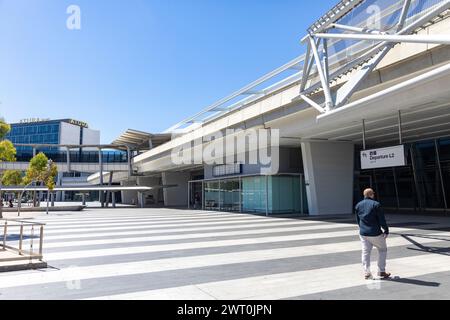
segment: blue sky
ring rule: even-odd
[[[10,122],[32,117],[47,118],[73,118],[88,122],[92,128],[102,130],[102,143],[109,143],[127,128],[153,132],[161,132],[177,122],[203,109],[212,103],[301,54],[305,49],[298,43],[308,26],[336,3],[336,0],[153,0],[0,0],[0,115]],[[81,30],[66,29],[67,7],[73,3],[81,8]]]

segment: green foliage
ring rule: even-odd
[[[0,118],[0,140],[3,139],[6,134],[8,134],[11,129],[10,125],[5,122],[3,118]]]
[[[2,140],[5,136],[10,130],[11,128],[9,124],[5,123],[4,119],[0,118],[0,161],[9,161],[7,162],[15,161],[16,150],[11,142],[7,140]]]
[[[2,179],[2,184],[5,186],[17,186],[22,185],[23,181],[23,175],[21,171],[17,170],[8,170],[4,172]]]
[[[0,141],[0,161],[5,161],[12,162],[16,160],[15,155],[16,157],[16,150],[11,142],[7,140],[2,140],[4,141]]]
[[[24,183],[29,184],[33,182],[40,182],[44,184],[49,190],[53,190],[55,186],[55,179],[58,173],[56,163],[55,165],[52,161],[49,167],[49,161],[46,155],[41,152],[31,159],[26,174],[24,178]]]

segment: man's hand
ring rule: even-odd
[[[389,234],[387,233],[383,233],[383,236],[386,240],[388,238]]]

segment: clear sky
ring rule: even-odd
[[[299,42],[308,26],[335,4],[336,0],[99,0],[0,0],[0,114],[10,123],[29,117],[48,118],[72,118],[90,123],[91,128],[102,130],[102,143],[109,143],[128,128],[152,132],[160,132],[303,53],[304,49]],[[70,30],[66,27],[67,7],[74,4],[81,8],[81,30]]]

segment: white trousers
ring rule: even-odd
[[[382,235],[375,237],[361,236],[360,234],[360,238],[362,243],[362,262],[364,270],[367,274],[371,272],[370,266],[371,262],[371,254],[373,247],[376,247],[378,251],[378,272],[385,272],[386,267],[387,249],[386,238]]]

